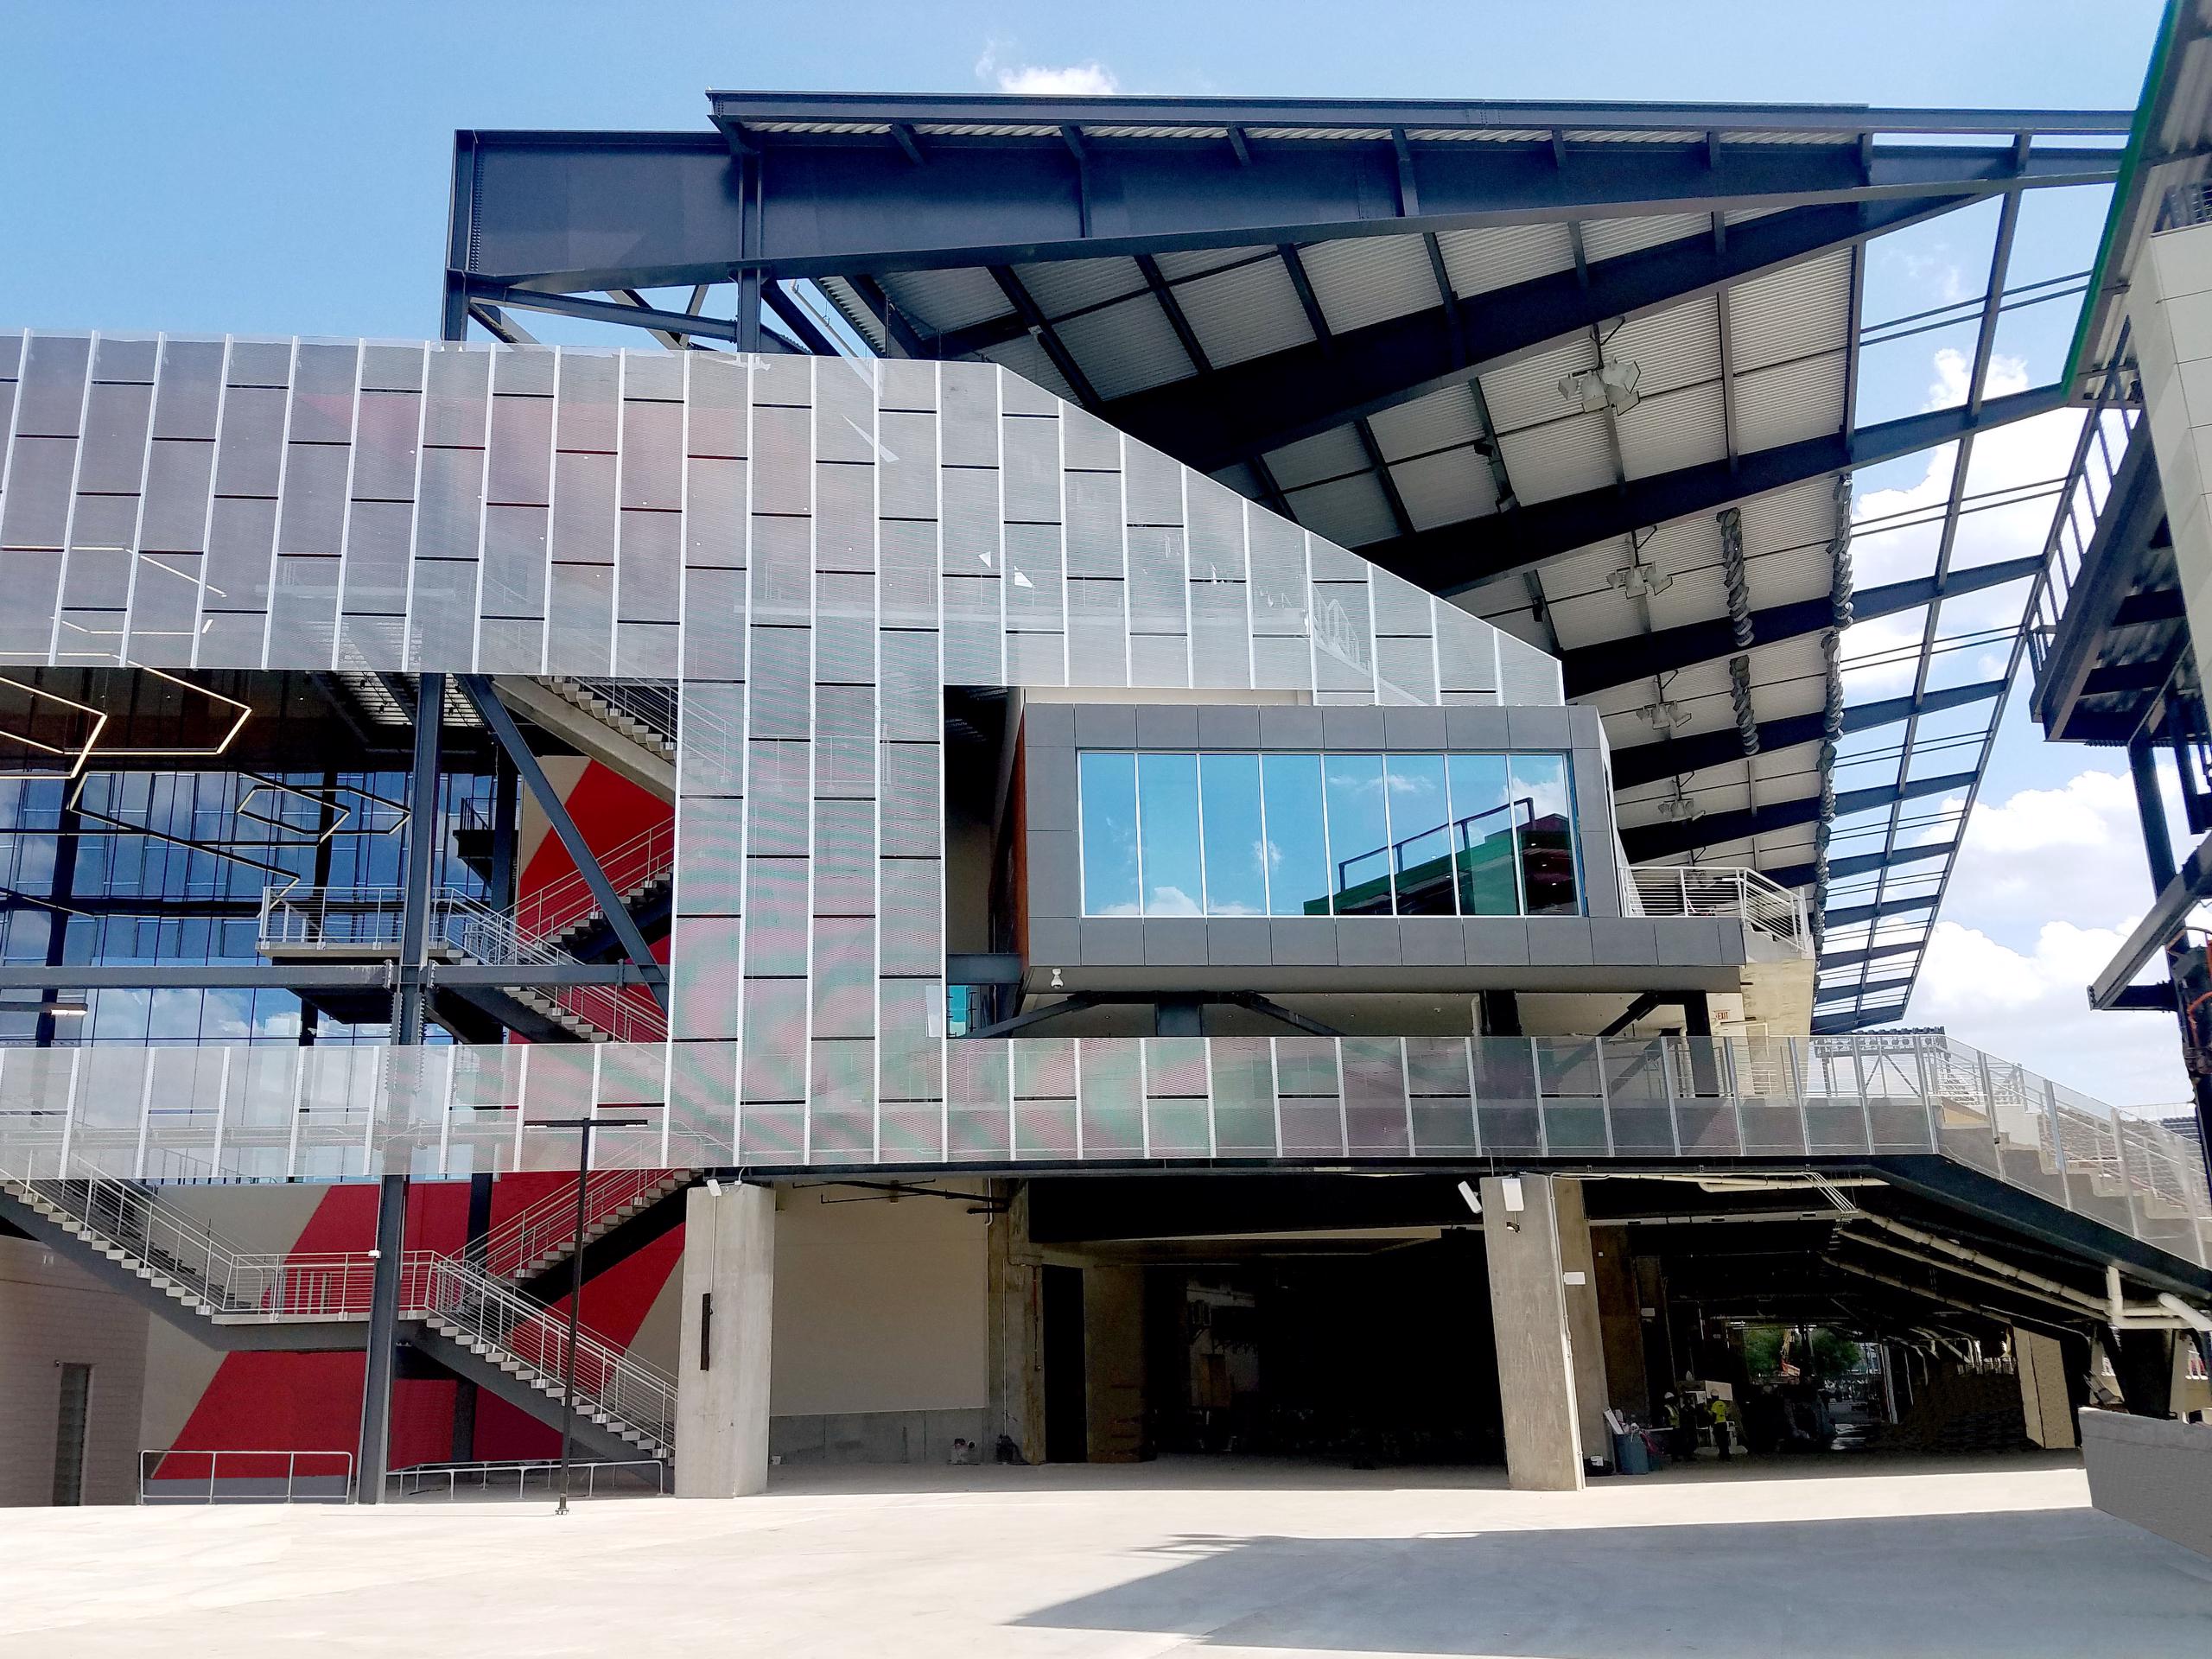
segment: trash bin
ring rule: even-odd
[[[1616,1471],[1622,1476],[1643,1475],[1651,1471],[1645,1442],[1639,1433],[1622,1433],[1612,1436]]]

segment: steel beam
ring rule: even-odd
[[[666,969],[657,961],[636,922],[605,874],[595,854],[575,825],[564,802],[550,783],[486,676],[466,675],[458,677],[461,688],[516,768],[518,778],[537,801],[631,960],[641,970],[664,1014],[668,1008]]]
[[[1843,434],[1804,440],[1743,454],[1733,467],[1724,459],[1457,523],[1361,547],[1361,556],[1434,593],[1449,597],[1498,577],[1533,569],[1567,553],[1639,530],[1703,514],[1829,474],[1878,464],[1958,440],[1969,434],[2041,415],[2064,405],[2064,388],[2053,385],[1986,401],[1978,412],[1958,407],[1916,414]]]
[[[2047,144],[2015,175],[2010,144],[1725,143],[1716,163],[1703,142],[1572,145],[1483,143],[1415,144],[1418,213],[1402,197],[1394,143],[1251,144],[1247,162],[1220,140],[1085,139],[1078,157],[1057,126],[1035,137],[974,140],[928,134],[930,162],[917,168],[892,140],[806,142],[798,135],[751,133],[733,121],[724,133],[461,132],[455,140],[471,188],[454,206],[469,274],[554,291],[721,282],[744,270],[787,277],[1026,263],[1662,212],[1714,212],[2110,181],[2120,161],[2114,149]],[[747,170],[758,181],[760,213],[747,213]]]
[[[1857,137],[1902,133],[2010,137],[2023,128],[2046,135],[2126,136],[2133,110],[1977,109],[1772,103],[1675,105],[1644,101],[1565,102],[1315,97],[1251,99],[1198,95],[1166,97],[769,92],[710,89],[707,94],[713,119],[749,127],[765,124],[957,124],[1092,127],[1185,129],[1201,125],[1230,129],[1228,143],[1259,152],[1270,144],[1300,141],[1239,137],[1239,129],[1310,130],[1325,136],[1351,127],[1363,131],[1527,129],[1630,132],[1681,131],[1693,138],[1702,154],[1714,136],[1726,147],[1738,131]],[[751,142],[776,143],[785,135],[760,131]]]
[[[1681,821],[1624,829],[1620,832],[1623,846],[1631,863],[1641,863],[1780,829],[1815,822],[1821,817],[1821,797],[1817,794]],[[1961,789],[1975,776],[1968,772],[1837,792],[1834,812],[1838,817],[1890,805],[1895,802]]]
[[[2212,893],[2212,837],[2209,837],[2190,852],[2171,879],[2163,885],[2152,907],[2089,988],[2090,1006],[2105,1011],[2115,1007],[2120,993],[2152,958],[2180,933],[2196,905]]]
[[[1682,738],[1667,738],[1613,751],[1613,782],[1619,791],[1745,759],[1739,732],[1734,727]],[[1756,728],[1762,754],[1821,741],[1825,734],[1825,714],[1818,712],[1761,722]],[[1844,731],[1847,734],[1903,721],[1913,710],[1910,698],[1892,698],[1845,709]],[[2005,681],[1995,680],[1929,692],[1921,703],[1923,712],[1968,705],[1997,697],[2005,690]]]
[[[1824,929],[1834,931],[1875,920],[1881,917],[1935,907],[1939,902],[1938,895],[1927,894],[1905,897],[1890,897],[1878,902],[1827,910],[1823,916]]]
[[[1109,401],[1100,412],[1111,424],[1208,473],[1489,372],[1590,327],[1659,310],[1880,233],[1923,221],[1982,197],[1956,194],[1792,208],[1736,227],[1721,250],[1707,232],[1587,264],[1586,279],[1575,270],[1554,273],[1330,337],[1317,325],[1317,341],[1225,367],[1203,385],[1178,381]],[[940,356],[980,348],[971,337],[997,326],[986,323],[940,344]]]
[[[1733,655],[1738,650],[1732,620],[1725,616],[1560,652],[1567,696],[1575,698],[1662,673]],[[1861,620],[1910,610],[1940,596],[1957,596],[2032,577],[2044,564],[2037,554],[1953,573],[1940,589],[1934,577],[1919,577],[1858,591],[1852,601],[1853,618]],[[1821,632],[1835,626],[1834,601],[1827,596],[1754,611],[1755,650],[1789,639]]]
[[[740,321],[669,311],[615,300],[594,299],[578,294],[521,289],[500,283],[464,279],[462,286],[470,303],[525,308],[591,321],[613,322],[670,334],[739,343],[743,333]],[[609,283],[608,287],[629,287],[630,283]]]

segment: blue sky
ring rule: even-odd
[[[552,0],[505,11],[385,0],[352,4],[0,0],[7,91],[0,113],[0,326],[422,336],[437,320],[451,134],[456,127],[704,128],[704,88],[988,92],[1037,69],[1103,81],[1127,92],[1837,102],[2014,107],[2132,107],[2160,9],[2154,0],[1922,0],[1913,4],[1588,3],[1339,3],[847,4],[835,10],[662,2],[637,9]],[[1911,1016],[1974,1026],[1975,979],[2024,962],[2047,979],[2045,1001],[1962,1033],[2094,1088],[2113,1042],[2139,1069],[2117,1098],[2176,1098],[2183,1093],[2169,1022],[2149,1017],[2081,1026],[2076,968],[2147,896],[2133,830],[2114,816],[2113,756],[2044,747],[2016,710],[2009,715],[1984,799],[2023,803],[2001,847],[1986,850],[1948,908],[1955,975],[1916,1002]],[[1985,282],[1994,207],[1885,240],[1869,255],[1869,320],[1940,305]],[[2094,251],[2102,200],[2070,191],[2036,194],[2024,216],[2010,278],[2015,284],[2082,269]],[[1963,332],[1866,354],[1861,416],[1871,421],[1923,406],[1941,346],[1972,343]],[[2033,308],[2009,318],[1998,346],[2037,385],[2058,373],[2073,320],[2071,302]],[[1995,879],[2046,856],[2096,878],[2037,885]],[[1910,487],[1926,468],[1901,462],[1859,486]],[[2053,913],[2082,935],[2049,955]],[[2065,821],[2075,840],[2037,843],[2044,825]]]

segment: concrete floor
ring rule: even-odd
[[[781,1470],[768,1497],[731,1503],[605,1499],[556,1521],[547,1503],[0,1511],[0,1652],[41,1656],[329,1654],[715,1655],[1104,1658],[1204,1652],[1212,1659],[1283,1659],[1289,1655],[1492,1655],[1554,1659],[1840,1652],[1878,1656],[2178,1656],[2212,1652],[2212,1563],[2090,1510],[2075,1459],[2026,1456],[1959,1463],[1853,1459],[1692,1469],[1596,1484],[1583,1496],[1513,1494],[1486,1471],[1350,1471],[1246,1462],[1170,1461],[1124,1468]]]

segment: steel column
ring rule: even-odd
[[[395,997],[393,1042],[410,1046],[423,1043],[425,997],[423,971],[429,961],[430,898],[441,824],[438,777],[444,681],[442,674],[424,674],[418,679],[405,862],[399,981]]]
[[[364,1503],[381,1503],[389,1459],[391,1393],[397,1350],[397,1329],[404,1246],[404,1226],[409,1184],[406,1173],[385,1173],[380,1181],[376,1237],[376,1256],[366,1344],[361,1424],[358,1446],[356,1500]]]

